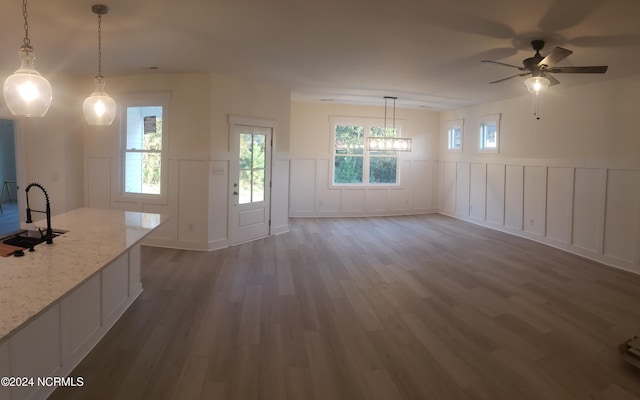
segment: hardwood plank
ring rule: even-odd
[[[371,389],[372,399],[377,400],[403,400],[403,397],[388,373],[385,369],[377,369],[366,373],[366,380]]]
[[[343,389],[340,384],[339,378],[336,374],[336,364],[331,355],[332,354],[324,339],[318,332],[305,332],[304,336],[310,365],[311,377],[313,385],[313,392],[317,399],[339,399]]]
[[[249,285],[245,287],[245,294],[243,304],[237,343],[240,344],[260,344],[261,308],[262,285]]]
[[[445,345],[445,343],[433,332],[414,314],[406,314],[402,316],[403,321],[407,324],[417,339],[459,386],[460,388],[464,388],[480,379],[479,375],[463,360],[453,351]]]
[[[352,281],[344,280],[339,282],[340,283],[361,324],[362,324],[364,330],[368,332],[383,329],[382,325],[374,311],[371,308],[365,299],[361,294],[357,286]]]

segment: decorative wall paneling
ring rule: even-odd
[[[584,256],[609,265],[635,272],[640,274],[640,170],[545,164],[480,162],[458,161],[441,161],[439,178],[441,194],[438,206],[441,213],[531,239]]]
[[[423,159],[408,159],[400,160],[400,185],[393,187],[331,187],[330,158],[320,158],[292,157],[290,167],[290,178],[292,190],[290,194],[289,213],[291,217],[395,215],[436,212],[436,202],[438,166],[433,160]]]

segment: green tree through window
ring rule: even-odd
[[[334,132],[333,151],[334,155],[333,176],[333,184],[344,185],[364,185],[368,184],[381,185],[398,184],[398,171],[397,167],[398,157],[396,152],[372,151],[365,151],[366,136],[387,137],[394,137],[397,133],[393,129],[381,127],[372,122],[369,124],[349,124],[339,123],[333,124]]]

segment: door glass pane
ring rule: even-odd
[[[239,204],[246,204],[254,202],[260,202],[265,200],[265,173],[266,141],[266,135],[262,134],[256,134],[244,133],[240,134],[239,153],[239,185],[238,192],[239,198]]]
[[[253,172],[252,198],[252,202],[257,202],[264,201],[264,177],[265,173],[264,169],[255,169]]]
[[[253,135],[251,134],[240,134],[239,155],[239,161],[240,169],[252,169],[252,153],[253,147],[252,143]]]
[[[260,168],[264,169],[265,163],[265,135],[255,134],[253,137],[253,169]]]
[[[239,193],[239,204],[244,204],[251,203],[251,196],[252,184],[251,169],[244,169],[240,170],[239,179],[239,185],[238,189]]]

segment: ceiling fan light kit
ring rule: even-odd
[[[494,84],[518,77],[531,76],[524,82],[528,90],[537,95],[547,87],[556,85],[560,83],[556,78],[551,75],[553,73],[606,73],[608,66],[554,67],[555,64],[571,55],[573,51],[558,47],[553,48],[546,56],[542,56],[539,51],[544,48],[545,42],[542,40],[533,40],[531,43],[532,47],[535,52],[534,56],[524,59],[521,66],[514,65],[490,60],[482,60],[482,62],[500,65],[518,69],[520,73],[504,78],[489,83]]]
[[[524,59],[522,63],[522,67],[497,61],[485,60],[481,62],[500,65],[518,69],[520,73],[491,82],[493,84],[501,82],[517,77],[531,76],[523,81],[529,92],[535,95],[534,102],[534,115],[538,120],[540,119],[539,112],[538,95],[549,87],[561,83],[550,73],[606,73],[608,66],[559,67],[553,66],[573,53],[572,51],[559,47],[554,47],[544,58],[540,53],[546,43],[542,40],[532,40],[531,45],[535,52],[534,56]]]
[[[530,77],[524,81],[524,83],[530,93],[537,95],[546,89],[550,84],[550,80],[544,77]]]

